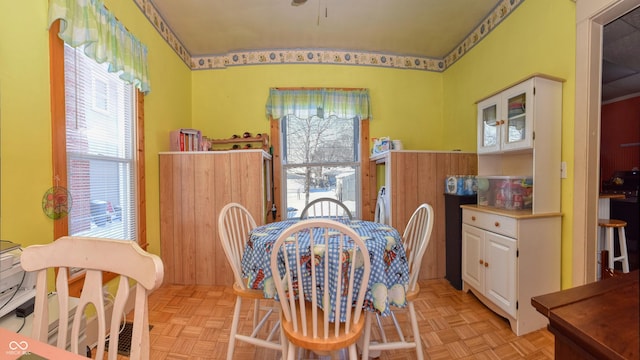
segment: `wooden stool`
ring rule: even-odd
[[[620,261],[622,265],[622,269],[624,273],[629,273],[629,265],[625,233],[625,229],[627,222],[621,220],[611,219],[598,219],[598,226],[605,230],[603,251],[604,250],[608,251],[608,264],[610,269],[615,269],[615,261]],[[618,236],[620,252],[620,255],[616,257],[614,253],[614,229],[618,228]]]

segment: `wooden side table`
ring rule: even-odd
[[[535,309],[550,319],[548,328],[555,336],[555,359],[640,359],[639,292],[639,280],[640,272],[637,270],[632,272],[597,282],[545,295],[533,297],[531,302]]]

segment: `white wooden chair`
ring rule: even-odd
[[[227,351],[227,359],[232,359],[236,340],[271,349],[282,350],[282,345],[276,335],[280,322],[276,320],[266,337],[260,337],[260,331],[266,324],[274,308],[262,308],[260,300],[264,299],[263,291],[252,289],[247,286],[247,279],[242,278],[242,256],[251,230],[257,226],[254,219],[245,207],[237,203],[229,203],[222,208],[218,220],[218,229],[221,242],[226,256],[234,275],[233,291],[237,295]],[[253,300],[253,330],[251,334],[238,334],[238,326],[241,315],[242,298]],[[267,311],[261,318],[261,311]]]
[[[50,244],[28,246],[21,255],[21,265],[27,271],[36,271],[36,290],[32,338],[48,343],[49,317],[47,271],[51,268],[58,268],[56,279],[56,288],[60,317],[57,341],[57,347],[64,348],[70,343],[70,350],[77,354],[86,355],[86,349],[78,349],[80,330],[85,319],[84,312],[88,304],[94,304],[98,326],[98,338],[96,359],[103,359],[106,339],[106,327],[110,325],[108,359],[116,360],[120,326],[125,307],[130,294],[131,281],[135,281],[133,329],[130,354],[131,359],[149,359],[148,294],[162,284],[165,269],[159,256],[145,252],[135,241],[84,237],[64,236]],[[70,268],[84,269],[85,277],[81,295],[74,314],[69,338],[69,301],[68,272]],[[113,308],[108,322],[106,316],[102,277],[103,272],[112,272],[120,275],[119,285],[113,301]]]
[[[352,219],[352,215],[350,211],[343,203],[336,199],[323,197],[314,200],[308,203],[301,212],[300,219],[317,218],[317,217],[334,219],[339,218],[345,218]]]
[[[281,307],[281,323],[282,331],[288,341],[285,352],[291,360],[295,358],[299,347],[323,355],[349,347],[349,359],[357,359],[356,342],[362,333],[364,326],[363,304],[371,269],[369,254],[363,241],[357,233],[347,226],[329,219],[310,219],[296,223],[282,233],[273,245],[270,263],[274,281]],[[310,277],[312,293],[306,294],[302,282],[303,277]],[[346,322],[340,322],[341,304],[347,304]],[[329,263],[328,258],[330,250],[337,252],[335,265]],[[361,283],[354,285],[355,271],[362,271]],[[304,236],[309,238],[308,245],[301,245],[299,239]],[[333,295],[328,290],[333,281],[337,290]],[[278,262],[284,262],[285,273],[281,275]],[[333,308],[329,308],[330,296],[336,297]],[[320,287],[326,290],[321,298],[317,291]],[[337,322],[329,322],[331,314]],[[359,288],[357,295],[353,288]]]
[[[417,359],[421,360],[424,358],[421,343],[417,319],[413,301],[418,297],[420,290],[418,280],[422,258],[428,246],[434,222],[432,205],[422,203],[414,212],[408,223],[403,236],[403,244],[406,253],[410,274],[406,297],[407,304],[413,337],[413,342],[406,338],[395,316],[395,308],[390,314],[398,336],[392,342],[387,338],[380,317],[371,312],[367,314],[363,344],[362,358],[367,360],[370,352],[385,350],[408,349],[415,348]],[[371,321],[375,316],[381,337],[380,342],[372,344],[371,337]]]
[[[378,192],[375,209],[374,216],[374,221],[379,223],[388,225],[388,202],[386,192],[386,186],[381,186]]]

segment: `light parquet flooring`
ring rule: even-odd
[[[507,321],[496,315],[479,302],[472,294],[456,290],[445,280],[421,280],[421,294],[415,302],[424,352],[427,358],[434,359],[553,359],[554,343],[553,335],[545,329],[540,330],[518,337],[511,330]],[[150,295],[149,316],[153,328],[150,333],[151,343],[151,359],[164,360],[225,359],[235,298],[230,286],[192,286],[164,285]],[[237,341],[233,359],[278,359],[276,351],[259,348]],[[383,360],[408,359],[415,358],[415,352],[408,350],[383,351],[379,358]],[[251,302],[243,301],[244,320],[239,324],[241,333],[251,328]],[[409,329],[404,310],[398,313],[398,320]],[[304,357],[320,358],[311,354]],[[338,358],[345,358],[344,354],[339,354]],[[383,323],[387,324],[389,319],[385,318]],[[372,337],[378,335],[374,329]],[[128,358],[118,356],[123,360]]]

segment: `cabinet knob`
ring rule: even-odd
[[[474,217],[473,215],[471,218],[472,221],[475,221],[476,219],[475,215]]]
[[[487,262],[485,262],[484,265],[485,268],[489,266],[489,263]]]
[[[485,264],[484,263],[484,262],[481,258],[479,261],[480,266],[481,265]]]
[[[500,227],[500,223],[496,221],[494,224],[495,227]]]

